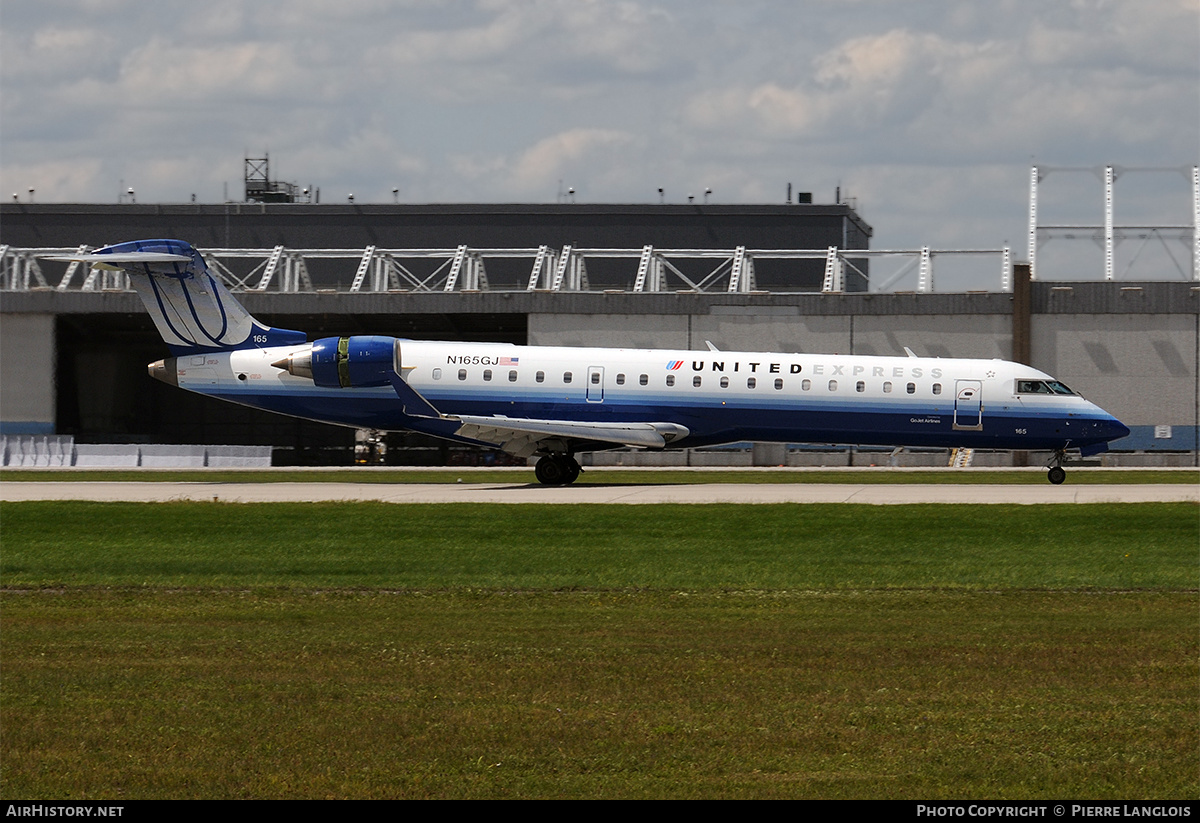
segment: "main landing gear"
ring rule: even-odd
[[[1064,462],[1066,456],[1064,448],[1056,450],[1053,458],[1051,467],[1048,469],[1047,476],[1049,482],[1054,485],[1060,485],[1065,481],[1066,473],[1061,464]]]
[[[538,481],[545,485],[567,485],[575,482],[581,472],[581,468],[571,454],[554,454],[541,457],[535,467],[535,475]]]

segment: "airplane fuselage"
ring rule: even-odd
[[[330,423],[385,430],[414,430],[467,442],[479,442],[456,434],[458,425],[445,419],[465,415],[595,423],[670,421],[687,429],[687,435],[664,443],[663,448],[683,448],[744,441],[843,443],[871,445],[1057,450],[1097,446],[1128,432],[1116,419],[1037,369],[1001,360],[709,351],[580,348],[400,340],[397,359],[402,379],[441,413],[442,419],[407,414],[392,386],[325,387],[272,365],[305,347],[292,345],[187,355],[160,362],[156,376],[193,391],[261,409]]]

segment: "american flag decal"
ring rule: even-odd
[[[497,365],[504,366],[515,366],[519,364],[519,357],[502,357],[498,359]]]

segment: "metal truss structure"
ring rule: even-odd
[[[628,260],[629,276],[626,287],[615,291],[638,293],[693,292],[766,293],[755,281],[755,260],[824,260],[823,294],[845,292],[847,271],[867,280],[865,259],[898,258],[902,266],[871,291],[884,291],[916,269],[916,292],[934,292],[933,260],[936,256],[979,255],[995,257],[1001,292],[1011,290],[1009,249],[962,250],[877,250],[829,248],[816,250],[766,250],[741,247],[730,250],[660,249],[648,245],[638,249],[553,248],[544,245],[534,249],[487,249],[462,246],[452,249],[388,249],[369,246],[364,249],[293,249],[279,246],[269,249],[204,249],[201,254],[234,292],[320,292],[309,272],[309,263],[318,260],[358,261],[347,292],[446,292],[513,291],[513,286],[488,286],[487,260],[526,259],[530,264],[523,291],[575,292],[603,290],[588,283],[588,260]],[[131,288],[123,272],[82,268],[79,263],[69,263],[57,279],[43,268],[42,258],[88,252],[91,248],[16,248],[0,245],[0,290],[121,291]],[[701,276],[681,270],[684,261],[708,261]]]
[[[1109,281],[1117,280],[1115,269],[1115,247],[1120,241],[1133,239],[1142,241],[1134,260],[1149,241],[1158,239],[1185,280],[1190,276],[1170,253],[1165,240],[1176,239],[1191,247],[1191,264],[1190,279],[1200,281],[1200,166],[1164,167],[1124,167],[1108,165],[1103,167],[1045,166],[1032,166],[1030,177],[1028,253],[1032,278],[1038,278],[1036,261],[1039,248],[1053,238],[1088,239],[1101,244],[1104,252],[1104,280]],[[1191,224],[1159,225],[1116,225],[1114,221],[1114,185],[1119,176],[1133,172],[1176,172],[1190,178],[1192,191],[1191,206]],[[1096,175],[1103,183],[1103,224],[1095,225],[1075,224],[1043,224],[1039,222],[1038,210],[1039,184],[1052,172],[1084,172]]]

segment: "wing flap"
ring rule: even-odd
[[[461,424],[456,433],[461,436],[498,445],[505,451],[520,456],[527,456],[536,452],[541,441],[554,439],[609,443],[631,447],[661,449],[669,442],[685,437],[690,433],[686,427],[668,422],[587,422],[464,415],[453,415]]]

